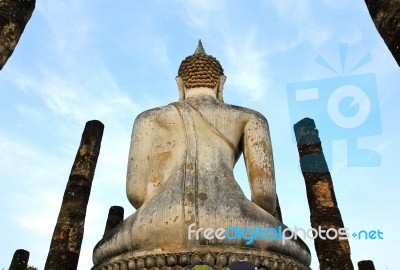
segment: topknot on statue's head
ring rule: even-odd
[[[206,54],[202,45],[201,40],[199,40],[198,46],[194,54],[185,58],[182,62],[180,66],[178,71],[178,75],[182,78],[184,84],[187,89],[199,87],[215,88],[217,86],[220,76],[224,75],[222,66],[216,58],[210,55]]]

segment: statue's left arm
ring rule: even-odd
[[[245,125],[243,141],[243,150],[246,167],[251,190],[251,201],[272,214],[276,211],[276,188],[274,172],[273,156],[268,124],[267,120],[260,114],[255,113],[250,117],[249,121]]]

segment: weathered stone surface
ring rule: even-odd
[[[79,148],[74,162],[64,195],[60,211],[52,238],[49,252],[45,266],[45,270],[76,270],[78,262],[84,230],[85,217],[93,179],[99,153],[104,126],[101,122],[94,120],[86,123]]]
[[[358,264],[358,269],[361,270],[375,270],[375,267],[373,261],[369,260],[362,260],[364,261],[359,261]]]
[[[13,52],[25,27],[31,16],[35,7],[35,0],[0,0],[0,70],[1,70]]]
[[[9,270],[26,270],[28,264],[29,258],[29,252],[23,249],[19,249],[15,251]]]
[[[312,228],[316,229],[320,226],[323,231],[332,228],[337,230],[344,227],[340,212],[337,204],[332,181],[321,146],[321,142],[314,121],[309,118],[305,118],[294,125],[294,130],[296,137],[300,159],[300,163],[306,186],[308,203],[309,203],[311,224]],[[332,239],[324,239],[317,237],[314,241],[316,251],[320,265],[321,270],[329,269],[354,270],[350,255],[350,248],[348,240],[339,240],[339,238]]]
[[[101,265],[109,259],[129,254],[128,259],[135,259],[136,251],[149,251],[172,249],[184,254],[196,247],[205,247],[204,254],[208,252],[207,248],[218,247],[219,253],[227,252],[234,248],[248,248],[257,251],[266,251],[291,257],[307,267],[310,263],[310,253],[303,240],[289,240],[284,243],[281,239],[258,238],[251,242],[241,237],[234,239],[210,237],[195,232],[199,228],[222,229],[233,227],[255,229],[259,227],[263,229],[285,227],[280,220],[273,216],[277,213],[274,168],[268,122],[260,113],[246,108],[231,105],[223,103],[222,92],[225,79],[222,68],[216,68],[219,64],[215,58],[206,55],[200,43],[194,56],[183,61],[180,72],[187,77],[178,76],[177,81],[180,94],[179,101],[143,112],[136,119],[133,127],[127,177],[127,193],[129,201],[137,210],[97,244],[94,250],[93,258],[95,266]],[[234,177],[233,167],[243,152],[251,191],[251,201],[247,199]],[[218,75],[215,85],[211,89],[209,78],[200,72],[211,70],[213,75]],[[178,266],[183,267],[189,264],[190,260],[185,256],[179,257]],[[238,254],[232,254],[227,263],[238,258]],[[193,75],[196,79],[194,85],[188,83]],[[216,259],[213,254],[212,258],[223,263],[222,259]],[[200,255],[191,259],[198,260]],[[147,254],[155,256],[159,253]]]
[[[379,33],[385,42],[387,46],[391,52],[397,63],[400,67],[400,0],[365,0],[367,6],[372,19]]]
[[[124,215],[124,211],[123,207],[119,206],[112,206],[109,210],[109,212],[104,233],[103,238],[110,233],[111,230],[117,226],[123,221]]]

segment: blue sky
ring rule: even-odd
[[[400,269],[397,257],[399,217],[396,213],[400,200],[397,161],[400,146],[398,138],[400,127],[397,123],[400,75],[399,68],[377,32],[362,0],[333,0],[197,1],[173,1],[37,0],[36,8],[14,53],[0,73],[0,202],[1,206],[0,267],[8,268],[15,249],[23,248],[31,251],[30,264],[43,269],[65,187],[86,120],[98,119],[106,125],[88,208],[82,250],[78,269],[90,269],[92,248],[102,236],[109,207],[113,205],[123,205],[126,217],[135,211],[125,196],[125,178],[131,130],[134,119],[139,112],[176,101],[179,95],[175,80],[180,62],[194,51],[200,37],[207,53],[219,58],[227,77],[224,93],[224,102],[254,109],[264,114],[269,122],[274,153],[277,187],[285,224],[290,227],[310,228],[309,213],[304,181],[299,169],[297,148],[293,140],[292,123],[307,115],[315,119],[330,165],[336,196],[345,225],[350,232],[379,229],[384,232],[384,240],[366,240],[350,239],[353,262],[372,258],[377,269]],[[299,85],[308,81],[321,94],[308,105],[290,99],[287,89],[289,84]],[[239,160],[235,172],[236,178],[248,196],[249,192],[243,161]],[[312,269],[318,269],[318,262],[312,241],[307,241],[313,256]],[[344,102],[336,104],[332,94],[340,87]],[[358,113],[366,114],[365,125],[351,122]],[[371,59],[350,73],[352,68],[367,54]],[[354,143],[370,152],[348,151]],[[345,95],[353,90],[358,94],[355,103]],[[317,57],[325,59],[325,65],[316,63]],[[339,83],[332,90],[328,81]],[[343,124],[347,120],[351,121],[350,127]],[[363,161],[355,165],[350,160]],[[359,79],[351,76],[362,75]]]

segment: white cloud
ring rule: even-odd
[[[63,58],[63,61],[67,61],[72,60],[76,53],[80,51],[83,47],[87,46],[91,37],[90,33],[94,31],[95,27],[90,18],[90,13],[86,7],[87,3],[77,0],[72,0],[67,2],[59,0],[51,0],[53,1],[38,2],[36,8],[36,12],[40,12],[42,17],[46,20],[47,26],[50,30],[53,38],[53,40],[47,42],[61,55],[65,54],[70,57]]]
[[[310,16],[310,1],[308,0],[288,0],[284,1],[278,0],[271,0],[273,1],[269,1],[265,2],[267,3],[271,2],[274,6],[276,9],[278,14],[281,18],[281,19],[295,22],[299,22],[304,21],[304,19]]]
[[[7,192],[2,191],[2,200],[7,201],[7,210],[2,213],[5,226],[9,226],[9,222],[13,222],[35,234],[51,235],[54,228],[56,217],[56,212],[61,202],[62,196],[60,189],[64,188],[66,184],[58,185],[64,183],[68,176],[68,168],[67,164],[62,157],[56,157],[34,147],[19,139],[13,138],[8,138],[4,136],[0,138],[0,150],[2,154],[0,157],[0,174],[2,179],[8,179],[8,183],[3,182],[7,187]]]
[[[22,127],[18,130],[8,130],[0,139],[0,174],[3,179],[10,179],[13,185],[7,189],[7,197],[2,196],[8,206],[2,214],[3,226],[8,227],[14,226],[16,231],[23,231],[28,234],[45,239],[49,243],[55,226],[65,187],[79,142],[79,138],[85,122],[92,119],[99,119],[106,125],[96,175],[96,185],[109,190],[107,182],[124,186],[127,157],[131,127],[134,116],[140,110],[128,94],[123,92],[104,63],[101,55],[96,52],[86,55],[83,50],[84,44],[82,40],[68,47],[64,43],[67,34],[53,34],[57,46],[49,51],[49,55],[57,56],[57,64],[50,64],[43,58],[34,77],[28,70],[10,68],[7,73],[2,74],[7,82],[14,86],[16,92],[20,90],[24,98],[15,103],[20,121],[34,122],[37,127],[41,127],[51,134],[45,134],[52,139],[56,138],[59,143],[55,146],[50,143],[44,148],[39,148],[39,141],[48,139],[20,135],[13,137],[18,132],[25,132],[26,127]],[[106,218],[107,212],[100,212],[110,206],[99,204],[100,200],[108,204],[116,197],[111,193],[106,199],[92,198],[89,203],[86,221],[85,236],[86,245],[82,247],[83,254],[91,254],[93,247],[102,235],[103,225],[102,219]],[[81,261],[87,265],[81,269],[88,269],[91,265],[91,255]],[[33,261],[37,260],[36,247],[31,250]],[[24,239],[22,237],[14,242],[22,247]],[[158,43],[159,48],[163,47],[163,43]],[[158,57],[164,53],[160,49]],[[89,58],[90,65],[84,62]],[[71,53],[75,55],[72,61]],[[41,258],[42,264],[46,258]],[[74,39],[73,35],[68,38]]]
[[[32,234],[41,234],[45,236],[49,236],[52,235],[54,228],[56,224],[57,216],[57,207],[61,206],[62,193],[41,190],[40,194],[29,194],[25,200],[32,201],[28,203],[31,207],[31,211],[26,211],[25,214],[20,217],[19,222],[21,226],[31,231]],[[54,207],[47,207],[51,205]],[[38,193],[38,190],[34,191]]]
[[[42,181],[49,178],[51,173],[44,168],[42,165],[57,164],[58,160],[39,150],[24,141],[16,138],[11,138],[14,134],[4,136],[3,134],[0,138],[0,150],[2,154],[0,157],[0,165],[1,173],[7,175],[11,175],[17,172],[19,177],[24,185],[24,191],[34,192],[31,188],[36,186],[38,180],[42,179]],[[53,171],[52,174],[56,174],[61,171],[58,166],[59,171]]]
[[[205,31],[211,27],[215,26],[215,22],[222,14],[222,10],[224,9],[225,5],[224,1],[217,1],[207,0],[201,1],[192,0],[188,1],[183,1],[186,13],[184,19],[190,26],[196,29]]]
[[[322,26],[320,22],[315,22],[314,14],[316,10],[312,8],[312,3],[308,0],[299,0],[301,1],[292,0],[286,1],[275,0],[271,1],[263,1],[266,6],[272,3],[273,6],[276,10],[278,15],[282,22],[289,23],[290,27],[294,30],[293,35],[290,39],[282,39],[271,48],[271,52],[282,52],[287,51],[296,47],[303,43],[310,44],[316,50],[331,39],[332,32]],[[285,37],[285,33],[282,33],[282,37]]]
[[[300,39],[302,42],[306,42],[310,43],[313,47],[317,48],[321,46],[325,43],[329,41],[331,37],[331,35],[329,31],[322,29],[321,29],[315,25],[311,25],[309,28],[305,27],[303,31],[300,31]]]
[[[350,6],[355,7],[361,8],[365,8],[366,6],[364,2],[365,1],[361,1],[343,0],[323,0],[323,4],[324,3],[330,8],[332,8],[338,10],[345,9],[349,9]]]
[[[29,118],[32,121],[38,124],[42,123],[46,120],[41,112],[30,107],[29,106],[24,104],[19,104],[21,105],[17,105],[18,112],[25,118]]]
[[[263,97],[269,87],[268,76],[266,61],[266,53],[257,47],[255,41],[256,33],[254,31],[249,33],[244,40],[231,40],[226,48],[228,64],[226,69],[230,70],[224,74],[229,74],[227,84],[235,88],[240,93],[248,95],[252,99],[258,99]]]
[[[99,63],[96,70],[92,70],[78,69],[73,72],[61,74],[46,67],[42,67],[40,76],[36,78],[30,77],[22,71],[16,71],[10,72],[7,79],[13,83],[20,89],[31,95],[39,97],[46,109],[39,108],[40,104],[18,104],[19,112],[29,118],[38,121],[42,121],[45,113],[49,113],[58,120],[53,122],[62,133],[69,133],[72,131],[80,132],[82,124],[91,119],[98,119],[104,122],[117,124],[128,115],[135,115],[139,110],[138,106],[134,104],[129,96],[121,91],[113,79],[112,75],[102,63]]]

